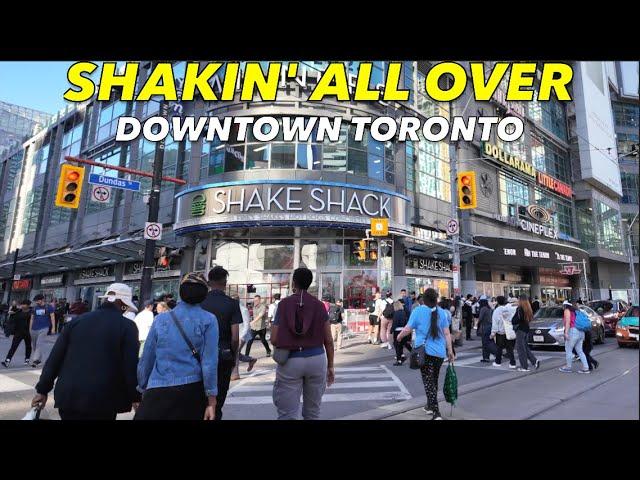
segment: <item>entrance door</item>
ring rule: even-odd
[[[336,299],[341,299],[341,275],[340,273],[320,273],[320,282],[319,286],[320,290],[320,298],[322,299],[326,295],[330,296],[330,301],[334,303]]]

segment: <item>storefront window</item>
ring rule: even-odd
[[[214,240],[211,246],[211,267],[220,265],[229,271],[242,271],[247,268],[248,258],[248,242],[241,240],[232,241]]]
[[[593,211],[589,204],[589,201],[586,200],[582,201],[576,201],[577,224],[582,248],[587,249],[591,249],[596,247],[596,234],[594,224]]]
[[[366,242],[364,253],[358,253],[360,250],[359,240],[346,240],[344,253],[345,259],[345,266],[350,267],[373,266],[377,265],[377,242]],[[375,254],[370,254],[372,250]]]
[[[207,263],[209,244],[209,238],[205,238],[197,240],[194,250],[194,271],[203,272],[208,273],[207,268],[208,267]]]
[[[249,251],[249,269],[254,270],[293,270],[294,249],[293,240],[257,240],[250,242]]]
[[[529,117],[535,122],[539,124],[565,142],[567,139],[566,114],[564,105],[555,98],[552,98],[548,101],[538,101],[538,89],[536,89],[533,100],[527,103]]]
[[[375,291],[379,290],[376,270],[345,270],[343,274],[344,296],[344,304],[345,308],[365,308],[367,300],[371,299]]]
[[[303,239],[301,242],[301,253],[300,266],[308,268],[312,270],[319,269],[333,269],[340,270],[342,267],[343,252],[344,248],[342,239],[336,240],[309,240]]]
[[[621,182],[623,195],[621,201],[623,203],[628,204],[639,205],[639,192],[640,188],[639,183],[639,177],[638,173],[625,172],[621,172]]]

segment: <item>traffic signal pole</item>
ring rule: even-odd
[[[149,208],[148,215],[148,222],[157,222],[159,213],[160,197],[165,147],[165,140],[161,139],[160,141],[156,142],[153,167],[153,173],[151,190],[148,204]],[[154,256],[156,241],[148,239],[145,242],[144,258],[140,291],[140,306],[144,305],[145,301],[152,300],[152,279],[154,271]],[[168,110],[169,106],[167,102],[161,101],[159,113],[162,118],[166,119],[168,115]]]

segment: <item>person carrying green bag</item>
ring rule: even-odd
[[[454,366],[453,361],[451,361],[447,368],[443,389],[443,393],[447,402],[447,403],[451,404],[451,416],[458,397],[458,384],[457,375]]]
[[[423,295],[424,304],[412,311],[409,321],[397,337],[397,341],[411,334],[414,329],[416,333],[415,339],[414,352],[424,351],[424,362],[420,354],[420,370],[428,403],[423,409],[427,414],[432,416],[432,420],[442,420],[438,405],[438,379],[441,366],[447,357],[451,363],[456,358],[452,350],[452,342],[449,327],[449,322],[444,310],[436,305],[438,296],[437,292],[433,288],[428,288]]]

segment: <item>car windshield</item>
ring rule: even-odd
[[[625,316],[626,317],[640,317],[640,306],[634,306],[628,310]]]
[[[563,317],[563,307],[543,307],[535,314],[534,319],[557,318]]]
[[[611,302],[607,301],[595,301],[597,302],[593,302],[589,303],[590,308],[597,311],[600,307],[601,308],[603,309],[603,313],[606,313],[610,311],[614,308],[614,306]]]

